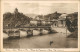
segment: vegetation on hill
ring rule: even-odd
[[[73,33],[67,37],[72,37],[77,38],[78,36],[78,12],[76,12],[74,13],[68,14],[66,20],[67,29],[71,32]]]
[[[58,19],[61,14],[62,13],[55,12],[44,16],[45,18],[43,19],[48,20],[51,19],[49,20]]]
[[[18,27],[22,25],[28,24],[30,22],[30,18],[27,16],[26,16],[22,13],[18,12],[18,9],[15,9],[15,12],[13,13],[8,12],[4,14],[3,15],[3,25],[5,29],[6,26],[11,27]]]

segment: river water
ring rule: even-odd
[[[78,39],[76,38],[66,38],[67,34],[66,36],[66,33],[52,33],[54,34],[50,34],[39,36],[33,36],[29,38],[26,37],[17,39],[7,39],[3,41],[3,47],[6,48],[77,48],[78,46]],[[50,46],[50,41],[54,41],[53,42]]]

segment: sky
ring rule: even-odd
[[[76,3],[4,3],[4,12],[3,13],[9,12],[13,13],[15,8],[17,8],[19,12],[23,13],[24,14],[39,14],[42,15],[40,14],[44,15],[48,14],[53,13],[56,11],[60,13],[71,13],[79,11],[78,10],[78,4]]]

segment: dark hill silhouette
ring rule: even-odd
[[[68,14],[66,20],[66,24],[68,28],[68,29],[70,32],[74,32],[76,29],[77,27],[78,29],[78,13],[76,12],[74,13]]]
[[[78,38],[78,12],[73,13],[69,14],[68,15],[66,19],[66,21],[67,29],[71,32],[73,32],[67,37],[70,38]]]
[[[26,16],[22,13],[18,12],[18,10],[16,8],[14,13],[12,13],[8,12],[4,14],[3,15],[3,26],[6,27],[6,26],[11,27],[18,27],[22,25],[28,24],[30,22],[30,18],[27,16]]]

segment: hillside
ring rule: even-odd
[[[4,14],[3,15],[3,24],[4,28],[7,27],[20,27],[22,25],[28,24],[30,22],[30,18],[29,17],[24,15],[23,13],[19,13],[17,10],[15,13],[12,13],[8,12]]]
[[[49,20],[58,19],[61,14],[62,13],[55,12],[54,13],[48,14],[44,16],[45,18],[45,20],[51,19]]]
[[[78,12],[73,12],[75,13],[68,14],[67,18],[66,19],[66,24],[68,28],[69,31],[73,33],[67,37],[79,38],[78,37]]]

